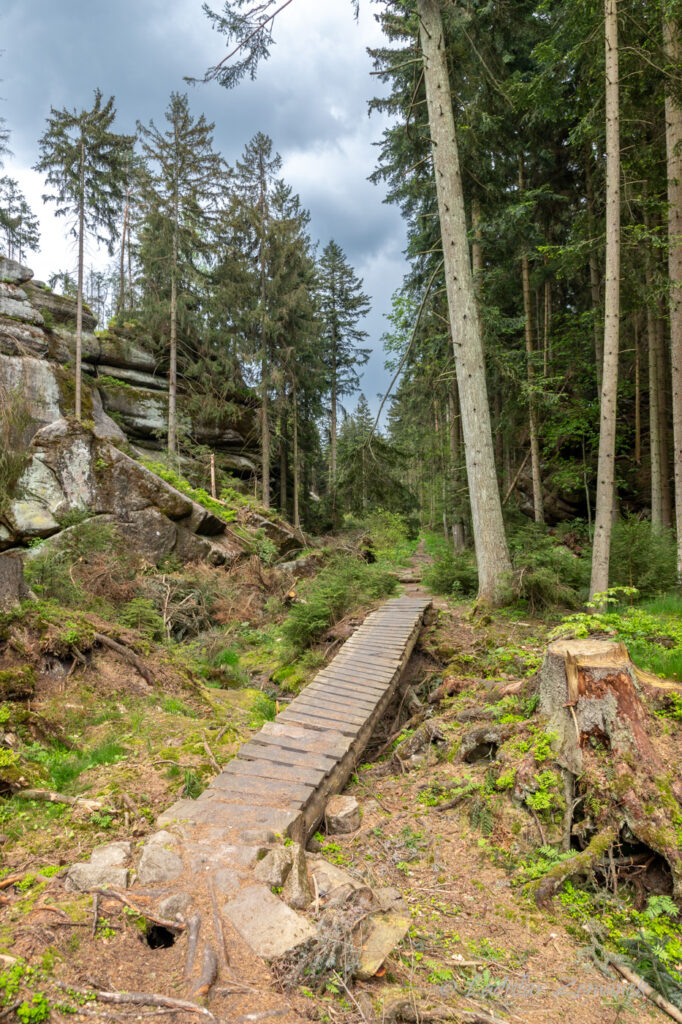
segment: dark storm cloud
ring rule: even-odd
[[[230,93],[215,85],[191,87],[182,80],[184,75],[198,75],[225,54],[224,39],[212,31],[198,0],[116,0],[0,0],[1,94],[6,100],[0,109],[11,127],[14,157],[5,170],[19,179],[35,209],[39,205],[40,183],[30,169],[37,156],[37,143],[50,108],[90,106],[95,86],[116,97],[119,131],[133,131],[136,119],[164,126],[164,112],[171,91],[188,91],[193,112],[203,111],[215,124],[216,145],[231,164],[257,130],[268,133],[284,160],[283,173],[312,213],[311,233],[322,245],[333,237],[346,251],[373,298],[375,307],[366,324],[372,346],[378,346],[391,293],[399,286],[403,270],[401,251],[405,241],[398,213],[382,204],[382,191],[366,182],[377,152],[371,145],[381,135],[383,120],[367,117],[367,101],[377,88],[365,48],[380,41],[368,5],[359,26],[353,22],[350,0],[296,0],[278,20],[272,57],[254,82],[246,81]],[[63,222],[54,223],[50,210],[37,211],[43,222],[43,251],[35,262],[41,275],[68,264],[73,255],[63,244]],[[380,353],[376,354],[362,386],[372,400],[385,381]]]

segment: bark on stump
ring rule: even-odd
[[[682,898],[682,846],[678,837],[682,822],[681,789],[673,772],[665,766],[651,738],[650,716],[643,698],[666,686],[635,670],[625,644],[598,640],[558,640],[549,646],[539,674],[539,711],[549,718],[547,729],[558,734],[557,764],[577,779],[577,791],[581,793],[589,810],[580,829],[587,838],[612,833],[618,842],[625,825],[634,838],[662,856],[671,868],[675,898]],[[601,858],[604,851],[595,849]]]
[[[23,576],[23,566],[21,558],[3,554],[0,558],[0,612],[6,613],[18,605],[21,601],[29,596],[29,591]]]

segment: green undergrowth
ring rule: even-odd
[[[294,605],[283,625],[282,636],[295,656],[299,655],[325,632],[328,628],[355,608],[370,604],[395,592],[397,585],[396,578],[380,564],[368,564],[361,559],[346,555],[337,555],[313,580],[305,581],[300,588],[301,603]]]
[[[232,509],[228,508],[221,502],[216,501],[202,488],[193,487],[190,483],[163,463],[142,458],[142,463],[148,470],[161,478],[191,499],[227,523],[234,521],[237,513]]]
[[[636,599],[638,595],[629,588],[611,588],[605,599],[605,609],[578,613],[565,617],[550,636],[584,638],[595,635],[612,637],[625,643],[635,664],[642,669],[664,678],[682,680],[682,594],[671,593],[630,605],[622,602]]]

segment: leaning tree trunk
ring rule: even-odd
[[[620,297],[620,155],[618,17],[617,0],[605,0],[606,104],[606,264],[604,342],[604,358],[602,382],[596,504],[590,592],[590,597],[608,590],[610,544],[614,507],[616,421],[618,380]]]
[[[79,202],[78,242],[78,266],[76,334],[75,370],[75,417],[79,422],[81,419],[82,389],[82,337],[83,303],[84,251],[85,216],[85,162],[84,145],[81,141],[80,191]]]
[[[573,837],[583,837],[587,848],[574,859],[565,861],[543,878],[535,893],[539,903],[550,897],[564,878],[596,868],[625,833],[664,858],[671,870],[675,898],[682,898],[682,849],[677,839],[676,824],[682,813],[682,791],[675,762],[667,762],[654,743],[654,719],[646,702],[664,697],[667,691],[680,692],[675,686],[636,670],[624,644],[597,640],[561,640],[550,644],[539,674],[539,712],[548,717],[547,732],[555,736],[555,759],[580,796],[585,817],[572,824],[572,807],[567,808],[566,827]]]
[[[505,535],[495,466],[480,322],[478,314],[469,249],[462,183],[450,89],[445,39],[439,3],[435,0],[419,0],[418,7],[425,82],[450,321],[457,378],[479,580],[479,600],[496,605],[502,600],[505,577],[512,570]]]
[[[665,106],[668,193],[668,255],[671,352],[673,408],[675,504],[676,516],[678,577],[682,578],[682,107],[669,88],[666,93]],[[666,17],[663,24],[664,46],[667,59],[673,67],[679,67],[682,57],[682,35],[678,26],[671,17]]]

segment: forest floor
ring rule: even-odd
[[[507,1020],[535,1024],[557,1024],[567,1018],[598,1024],[669,1019],[603,965],[603,934],[594,934],[600,915],[608,922],[608,942],[638,925],[650,893],[566,887],[549,908],[536,907],[531,884],[553,860],[545,824],[496,785],[489,758],[463,762],[458,755],[463,735],[470,727],[510,716],[543,742],[530,707],[523,708],[551,626],[518,610],[491,615],[475,614],[470,603],[435,597],[436,614],[422,635],[399,699],[349,787],[364,811],[360,829],[350,836],[317,835],[313,843],[325,857],[373,886],[393,886],[404,900],[413,922],[407,940],[391,955],[381,976],[347,987],[332,975],[284,992],[282,965],[269,969],[230,935],[231,981],[212,1009],[229,1005],[229,1021],[243,1023],[282,1017],[282,1024],[303,1018],[341,1024],[389,1020]],[[0,891],[0,1020],[15,1014],[26,1024],[71,1019],[132,1020],[198,1019],[171,1009],[96,1005],[78,990],[139,988],[183,996],[181,942],[170,948],[150,948],[138,916],[107,900],[93,932],[92,896],[63,891],[64,866],[84,859],[96,846],[122,838],[140,842],[155,829],[155,817],[179,795],[195,796],[242,742],[326,661],[373,605],[355,605],[302,656],[289,663],[277,657],[291,580],[252,566],[222,588],[223,614],[230,623],[217,656],[199,648],[150,644],[144,659],[157,683],[152,687],[110,651],[92,648],[86,664],[64,669],[64,659],[46,656],[46,640],[66,630],[25,615],[5,625],[0,671],[16,671],[19,663],[38,665],[34,695],[22,705],[23,725],[6,714],[2,727],[21,752],[20,767],[35,766],[37,784],[70,794],[76,804],[7,799],[0,806],[2,857]],[[415,697],[429,726],[427,742],[419,744],[419,724],[409,724]],[[410,561],[417,577],[428,559],[421,546]],[[139,649],[140,636],[131,629],[117,637]],[[83,617],[70,611],[71,630],[83,629]],[[430,704],[428,699],[440,686],[446,696]]]

